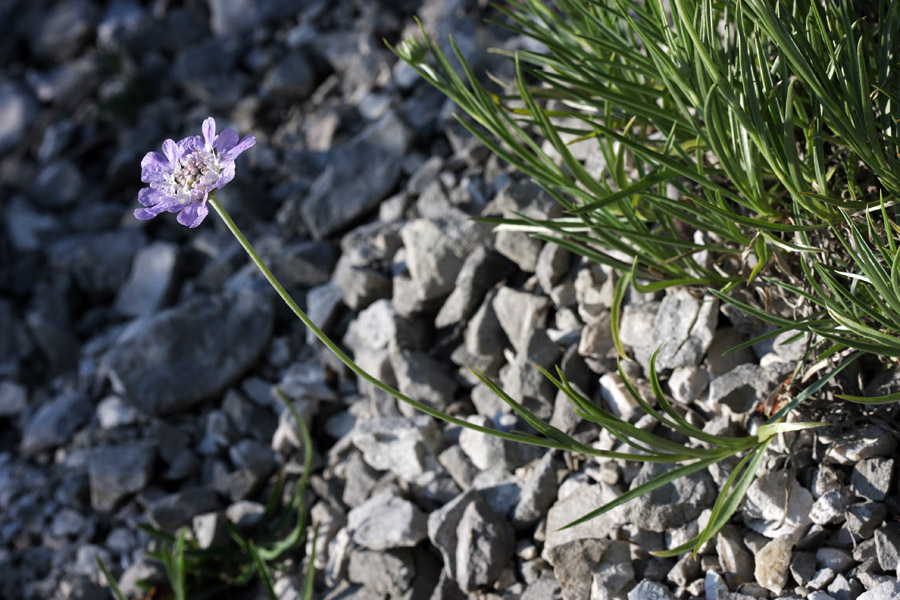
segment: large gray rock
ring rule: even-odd
[[[427,520],[425,514],[412,503],[389,492],[381,492],[348,513],[347,527],[353,542],[371,550],[382,550],[405,547],[413,547],[427,536]]]
[[[105,513],[113,510],[121,499],[127,495],[141,491],[147,484],[152,476],[155,453],[153,446],[145,443],[133,444],[114,446],[105,446],[94,449],[91,454],[88,467],[92,507],[99,512]]]
[[[624,519],[650,531],[664,532],[681,526],[699,516],[703,509],[712,505],[716,496],[716,488],[711,478],[704,470],[666,484],[623,505]],[[658,463],[645,463],[631,484],[631,490],[674,467]]]
[[[359,584],[375,593],[385,595],[391,598],[399,598],[409,589],[416,574],[415,561],[410,550],[401,549],[378,552],[366,550],[355,550],[350,552],[347,570],[347,577],[351,582]]]
[[[34,415],[27,420],[23,430],[20,451],[27,456],[65,444],[76,430],[88,421],[92,414],[92,406],[86,397],[76,392],[70,392],[59,396],[42,405]]]
[[[133,402],[146,413],[155,415],[168,414],[185,410],[203,400],[222,393],[254,363],[265,348],[273,328],[273,311],[269,296],[246,289],[238,292],[194,299],[149,318],[137,321],[123,333],[108,355],[111,380],[116,391]]]
[[[536,295],[506,287],[501,287],[493,297],[492,306],[502,328],[518,354],[527,355],[529,342],[532,338],[534,329],[545,329],[546,319],[546,312],[550,305],[549,299],[544,296]]]
[[[526,528],[534,523],[544,515],[556,498],[558,488],[556,467],[552,451],[547,451],[541,459],[535,466],[528,478],[522,486],[517,502],[512,515],[512,523],[519,529]]]
[[[443,216],[417,219],[406,224],[400,232],[405,248],[406,263],[419,300],[427,301],[437,299],[450,293],[454,287],[467,255],[476,247],[483,236],[484,226],[476,224],[460,211],[453,211]]]
[[[718,300],[710,295],[699,299],[686,290],[679,289],[669,293],[661,302],[654,321],[652,336],[654,348],[659,347],[657,358],[657,368],[661,370],[683,366],[689,366],[699,364],[712,341],[718,316]]]
[[[389,112],[386,116],[369,126],[356,137],[333,151],[326,169],[314,182],[300,209],[303,219],[310,230],[317,238],[323,238],[344,230],[375,208],[394,186],[400,174],[400,160],[408,149],[412,138],[412,132],[393,112]],[[293,208],[286,206],[279,217],[290,219],[289,215],[283,211]]]
[[[851,489],[857,495],[873,501],[883,501],[890,490],[894,474],[894,460],[890,458],[875,457],[856,463],[851,475]]]
[[[880,584],[876,587],[858,596],[856,600],[895,600],[900,597],[900,581],[888,581]]]
[[[531,181],[509,183],[485,209],[485,214],[499,213],[508,218],[518,218],[516,213],[540,220],[557,217],[562,214],[562,208],[548,193]],[[544,242],[532,237],[528,233],[509,231],[498,231],[495,238],[495,248],[502,254],[517,264],[525,272],[534,272]]]
[[[411,481],[424,474],[440,468],[435,456],[441,446],[441,435],[432,418],[424,414],[411,418],[387,417],[358,421],[354,430],[348,435],[353,444],[362,452],[364,460],[374,469],[381,471],[390,471],[402,479]]]
[[[810,514],[813,504],[812,494],[790,477],[789,472],[781,470],[762,474],[751,485],[741,509],[746,523],[752,530],[772,538],[788,535],[796,542],[805,532],[811,522]]]
[[[456,525],[456,580],[463,591],[472,592],[479,588],[495,582],[512,556],[515,544],[515,538],[511,525],[504,519],[495,513],[484,500],[479,497],[475,501],[468,503]]]

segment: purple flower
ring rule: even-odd
[[[202,124],[202,136],[190,136],[178,142],[168,139],[162,145],[163,154],[148,152],[141,162],[141,180],[150,186],[140,190],[138,200],[145,207],[134,210],[135,218],[146,220],[152,218],[163,212],[178,212],[177,222],[191,228],[198,226],[208,214],[207,200],[210,192],[223,187],[235,177],[235,157],[255,144],[254,136],[247,136],[239,141],[238,134],[231,129],[226,129],[216,136],[214,119],[210,116]]]

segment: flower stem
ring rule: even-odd
[[[358,365],[333,342],[305,313],[297,304],[270,270],[218,200],[214,192],[209,195],[208,204],[212,206],[257,267],[284,302],[300,320],[320,341],[330,351],[353,372],[382,391],[422,412],[434,417],[456,425],[512,441],[522,442],[549,448],[562,449],[571,449],[567,445],[556,441],[540,439],[533,436],[526,437],[477,425],[439,411],[409,397],[382,382],[367,372]]]

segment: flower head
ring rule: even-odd
[[[239,140],[237,133],[231,129],[226,129],[216,136],[214,119],[210,117],[203,121],[202,136],[190,136],[178,142],[168,139],[162,145],[163,154],[152,152],[147,153],[141,163],[141,180],[150,186],[140,190],[138,198],[143,207],[135,210],[134,214],[137,219],[151,219],[162,212],[177,212],[177,222],[191,228],[198,226],[208,214],[207,200],[210,192],[223,187],[233,179],[235,174],[235,158],[256,143],[252,135]]]

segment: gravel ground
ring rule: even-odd
[[[304,462],[296,425],[272,390],[283,389],[314,433],[311,523],[319,527],[317,597],[324,599],[545,599],[788,598],[881,600],[900,597],[900,497],[896,487],[897,426],[893,407],[864,412],[817,395],[806,412],[837,425],[777,440],[734,520],[696,556],[662,559],[650,553],[682,544],[704,524],[733,462],[677,481],[576,528],[559,528],[662,471],[663,467],[580,457],[504,442],[417,414],[346,371],[279,303],[215,215],[191,231],[167,215],[145,222],[135,220],[141,157],[167,139],[196,134],[207,115],[258,142],[237,160],[237,177],[218,196],[311,318],[371,372],[434,409],[507,431],[528,428],[470,372],[478,367],[541,418],[602,450],[619,447],[618,439],[577,417],[568,402],[533,366],[560,367],[575,387],[622,418],[650,431],[656,427],[624,390],[610,336],[610,307],[617,274],[518,232],[495,232],[470,217],[524,213],[537,219],[561,214],[550,196],[497,160],[452,117],[453,107],[383,46],[415,31],[414,14],[443,41],[450,33],[477,70],[509,78],[511,65],[484,51],[489,47],[522,48],[528,41],[483,24],[491,9],[468,0],[262,0],[157,1],[146,6],[132,0],[9,1],[0,11],[0,333],[0,597],[12,599],[109,598],[93,557],[102,556],[131,598],[143,597],[136,580],[158,581],[163,571],[145,555],[150,541],[141,523],[172,532],[186,524],[201,545],[211,545],[225,519],[241,528],[253,525],[278,474],[295,481]],[[657,346],[665,390],[710,432],[744,435],[762,422],[758,408],[791,375],[803,344],[763,343],[723,357],[723,351],[763,331],[701,292],[676,289],[650,296],[628,290],[621,335],[632,357],[622,369],[644,391],[650,355]],[[838,383],[847,390],[884,393],[900,386],[893,371],[872,377],[862,365],[847,370]],[[305,564],[300,559],[274,583],[283,600],[296,599]],[[599,174],[603,157],[587,142],[572,147]]]

